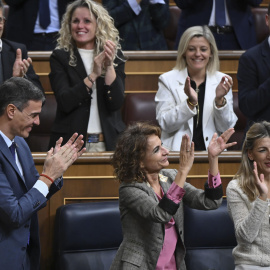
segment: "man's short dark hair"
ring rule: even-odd
[[[0,117],[4,112],[9,103],[15,105],[21,112],[26,106],[27,108],[29,100],[36,101],[42,101],[43,104],[45,100],[45,96],[42,90],[36,86],[31,82],[28,80],[24,78],[18,77],[12,77],[4,82],[0,87]]]

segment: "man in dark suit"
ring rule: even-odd
[[[169,22],[170,17],[169,8],[169,0],[151,0],[153,1],[145,0],[103,0],[102,3],[114,20],[116,28],[118,29],[120,38],[121,38],[120,42],[123,50],[168,50],[165,38],[163,34],[163,30]]]
[[[241,56],[239,60],[239,64],[237,76],[238,82],[238,94],[239,108],[242,112],[248,119],[248,123],[246,129],[254,122],[265,120],[270,122],[270,41],[268,36],[263,42],[248,50]],[[266,25],[270,28],[270,4],[268,7],[268,12],[266,15]]]
[[[74,0],[61,0],[49,1],[50,15],[50,22],[48,26],[41,26],[39,19],[39,7],[42,0],[23,0],[19,1],[15,0],[5,0],[6,4],[9,5],[8,19],[7,24],[7,38],[13,41],[25,44],[28,50],[35,51],[49,51],[54,49],[56,45],[56,40],[58,32],[60,28],[61,21],[66,9],[67,4]]]
[[[83,144],[82,135],[75,140],[78,134],[75,133],[66,145],[61,146],[62,138],[57,141],[54,148],[51,148],[48,152],[43,167],[42,174],[38,174],[29,148],[24,140],[28,135],[34,125],[39,125],[39,115],[45,98],[42,90],[26,79],[14,77],[4,82],[0,87],[0,255],[0,269],[14,269],[35,270],[39,269],[40,249],[38,220],[37,211],[46,205],[47,200],[62,187],[63,182],[62,175],[66,170],[86,149],[79,150]]]
[[[3,5],[0,0],[0,54],[1,58],[0,65],[0,85],[6,80],[12,77],[24,77],[32,82],[42,90],[42,87],[38,76],[35,72],[31,64],[32,60],[28,56],[26,48],[23,44],[16,43],[5,39],[1,39],[3,34],[4,29],[5,19],[3,16]]]
[[[197,0],[175,0],[175,2],[182,11],[180,16],[176,41],[176,48],[178,47],[179,41],[184,31],[191,26],[202,25],[208,25],[212,31],[217,43],[218,50],[245,50],[256,45],[256,40],[254,22],[251,7],[258,7],[263,0],[203,0],[205,1]],[[218,26],[216,22],[216,7],[219,1],[224,1],[225,6],[223,11],[224,21],[224,25]],[[217,18],[220,18],[219,13]]]

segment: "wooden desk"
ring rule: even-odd
[[[118,190],[119,184],[113,176],[113,169],[110,163],[112,152],[106,152],[102,153],[86,153],[73,164],[67,171],[64,176],[64,185],[62,189],[51,198],[46,207],[39,211],[39,218],[41,242],[41,270],[51,270],[53,261],[53,237],[55,213],[57,208],[64,204],[82,202],[91,202],[101,200],[108,200],[118,198]],[[224,152],[219,159],[221,176],[223,184],[224,195],[228,182],[232,179],[238,168],[241,159],[240,152]],[[208,167],[208,161],[207,154],[204,150],[203,152],[196,152],[194,164],[188,176],[187,181],[199,188],[203,188],[204,183],[207,179]],[[39,172],[41,172],[46,153],[33,153],[33,157],[36,165]],[[177,168],[178,162],[178,152],[172,152],[169,156],[170,168]]]

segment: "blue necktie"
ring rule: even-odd
[[[221,26],[219,27],[225,26],[226,22],[225,13],[225,5],[224,1],[226,0],[216,0],[215,3],[215,12],[216,26]]]
[[[16,143],[14,142],[12,142],[11,146],[9,148],[15,161],[16,161],[15,153],[16,147]]]
[[[44,29],[46,29],[50,23],[51,22],[50,19],[49,1],[50,0],[40,0],[39,7],[39,18],[40,26]]]

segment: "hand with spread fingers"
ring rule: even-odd
[[[209,144],[208,149],[208,155],[212,156],[210,157],[215,157],[219,155],[221,152],[230,147],[236,144],[237,144],[237,142],[227,143],[227,142],[234,132],[235,132],[234,128],[229,128],[229,129],[225,131],[222,135],[218,137],[217,133],[214,133],[214,134]]]
[[[229,128],[229,129],[225,131],[222,135],[218,137],[217,133],[214,133],[214,134],[209,144],[208,149],[208,154],[209,164],[210,168],[209,169],[211,174],[213,175],[217,175],[218,171],[218,157],[222,151],[236,144],[237,144],[237,142],[227,143],[227,142],[231,136],[235,131],[234,128]]]
[[[48,175],[53,181],[62,176],[65,171],[85,152],[85,148],[81,149],[84,143],[83,139],[83,135],[78,136],[78,134],[74,133],[67,143],[62,147],[61,144],[63,139],[61,138],[56,142],[56,146],[48,151],[47,156],[45,160],[42,174]],[[52,184],[46,180],[45,183],[49,185]]]

